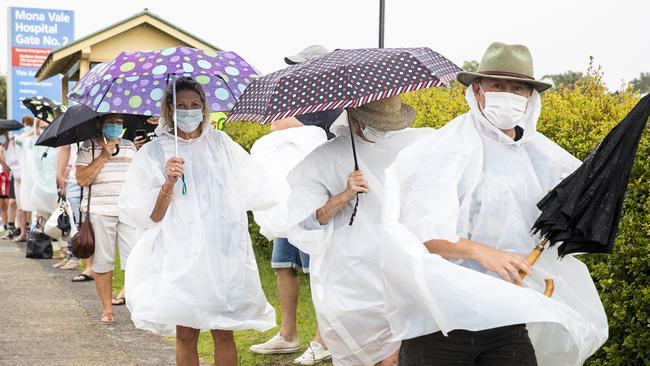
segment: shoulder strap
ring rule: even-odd
[[[88,187],[88,191],[87,210],[87,216],[91,215],[90,214],[90,205],[91,195],[92,185],[91,183]],[[96,160],[95,159],[95,145],[94,140],[91,139],[91,145],[92,157],[92,161]]]

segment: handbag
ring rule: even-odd
[[[26,258],[41,259],[51,259],[53,256],[53,249],[50,237],[45,234],[42,229],[43,218],[39,216],[35,229],[29,232],[26,248]]]
[[[94,231],[90,219],[90,211],[91,191],[92,185],[89,185],[88,190],[87,208],[85,218],[81,224],[79,230],[72,238],[70,242],[71,244],[71,250],[73,255],[78,258],[87,259],[93,255],[95,250],[95,242]],[[92,148],[92,159],[94,162],[95,156],[95,148],[94,141],[91,140]],[[83,186],[80,193],[83,199]],[[80,219],[82,216],[81,207],[80,209]]]
[[[70,233],[71,229],[71,223],[69,214],[67,208],[67,204],[63,196],[59,195],[58,200],[57,207],[45,223],[44,228],[44,233],[53,238],[58,240],[67,237]]]

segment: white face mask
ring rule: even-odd
[[[392,131],[385,131],[379,130],[369,126],[365,126],[362,131],[364,136],[369,140],[374,142],[378,142],[386,139],[390,136]]]
[[[203,110],[199,108],[200,109],[176,109],[176,120],[178,128],[182,131],[186,133],[190,133],[194,131],[199,125],[203,120]]]
[[[502,130],[507,130],[512,129],[521,122],[525,114],[528,102],[528,98],[508,92],[484,92],[479,83],[480,90],[485,95],[485,106],[482,111],[488,121],[496,127]]]

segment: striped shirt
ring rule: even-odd
[[[136,147],[132,142],[124,139],[120,139],[119,144],[119,154],[115,156],[111,156],[105,163],[96,178],[92,184],[90,212],[95,215],[118,216],[119,212],[118,207],[118,202],[127,171],[132,160],[136,152]],[[80,146],[77,156],[76,167],[87,166],[93,161],[92,154],[92,146],[90,141],[86,141]],[[82,211],[86,212],[87,204],[87,189],[84,189],[84,197],[81,205]],[[95,143],[94,155],[96,160],[100,155],[103,148],[97,143]]]

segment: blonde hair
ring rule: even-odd
[[[195,91],[200,97],[203,104],[203,120],[200,125],[203,129],[210,124],[210,111],[203,87],[193,79],[189,77],[183,77],[176,80],[176,93],[185,90]],[[173,84],[169,83],[166,90],[161,108],[161,116],[159,126],[165,131],[173,130],[174,125],[173,116],[174,111],[173,100]]]

